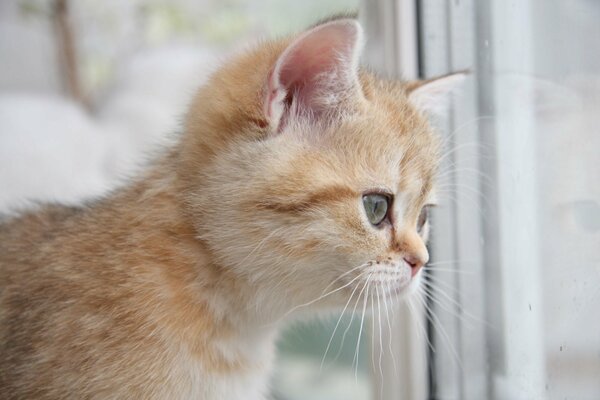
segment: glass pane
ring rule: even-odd
[[[430,270],[432,290],[436,293],[430,304],[433,311],[432,342],[439,350],[432,354],[432,397],[443,399],[508,399],[553,398],[600,399],[600,319],[595,317],[600,306],[600,127],[600,49],[600,3],[593,1],[532,0],[517,2],[496,0],[449,2],[446,8],[427,0],[421,2],[421,37],[423,70],[427,76],[464,68],[473,69],[472,79],[455,102],[447,126],[449,159],[446,166],[447,204],[438,211],[433,263],[449,263],[447,273]]]

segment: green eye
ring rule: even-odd
[[[386,218],[388,210],[389,204],[389,200],[386,196],[379,194],[368,194],[363,196],[363,204],[368,220],[374,225],[378,225]]]

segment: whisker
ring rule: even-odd
[[[453,345],[451,340],[448,334],[444,328],[441,322],[426,303],[422,297],[415,297],[425,308],[429,312],[425,314],[430,322],[438,331],[442,336],[450,350],[450,351],[461,370],[464,372],[464,369],[457,352]]]
[[[356,285],[352,292],[337,321],[330,339],[328,343],[320,365],[320,370],[322,370],[324,363],[334,337],[338,327],[343,317],[345,312],[353,297],[355,293],[360,286]]]
[[[454,310],[450,308],[438,299],[428,294],[424,296],[433,303],[431,304],[438,307],[442,310],[446,312],[453,317],[457,318],[465,324],[468,329],[472,329],[474,326],[473,321],[469,320],[465,316]]]
[[[487,197],[483,195],[477,190],[473,189],[466,185],[457,184],[456,183],[439,186],[437,192],[439,197],[442,198],[446,196],[449,197],[452,195],[452,199],[454,199],[456,205],[464,204],[464,201],[460,201],[461,199],[469,202],[476,207],[482,218],[485,218],[479,199],[483,200],[483,205],[489,208],[491,207],[491,203]],[[459,192],[450,188],[461,188],[466,191]]]
[[[463,270],[444,268],[440,268],[435,266],[431,267],[427,266],[424,268],[426,268],[430,271],[460,274],[467,275],[471,275],[476,273],[476,271],[470,270]]]
[[[466,264],[473,264],[477,262],[478,261],[472,260],[463,260],[457,259],[455,260],[444,260],[440,261],[430,262],[426,264],[427,267],[432,266],[440,265],[453,264],[459,264],[457,263]]]
[[[365,285],[367,290],[363,301],[363,309],[357,342],[356,350],[355,355],[356,362],[355,369],[355,380],[358,381],[358,367],[360,347],[360,342],[362,335],[365,313],[369,290],[369,281],[372,275],[372,272],[367,278]]]
[[[435,177],[439,180],[448,176],[453,177],[456,175],[467,172],[475,174],[478,178],[482,179],[482,183],[485,182],[490,185],[493,185],[493,181],[491,177],[487,174],[477,169],[468,167],[460,166],[460,167],[453,163],[450,166],[454,168],[450,169],[445,169]]]
[[[320,300],[347,287],[362,276],[365,273],[363,272],[344,285],[325,294],[320,296],[319,297],[308,302],[294,307],[284,314],[282,318],[286,317],[288,315],[294,311],[302,307],[305,307],[311,305]]]
[[[371,328],[372,326],[371,333],[371,354],[372,370],[374,374],[376,370],[375,363],[375,328],[374,307],[373,292],[371,291],[370,301],[371,305]],[[374,286],[377,287],[377,285]]]
[[[384,304],[386,312],[386,316],[389,333],[388,338],[388,345],[389,349],[392,359],[395,376],[397,376],[397,369],[396,362],[394,354],[392,347],[392,329],[390,319],[390,315],[387,302],[387,296],[384,296]],[[387,288],[389,294],[391,287],[389,282],[387,282]],[[393,309],[392,311],[392,318],[393,316]]]
[[[351,318],[342,336],[341,342],[336,355],[334,358],[333,362],[335,362],[339,357],[343,348],[346,336],[349,330],[352,325],[358,304],[363,293],[366,287],[366,281],[364,285],[363,285],[355,304],[351,314]]]
[[[429,283],[425,282],[426,286],[423,289],[430,299],[437,302],[441,306],[442,303],[440,299],[434,297],[434,294],[438,293],[440,294],[458,308],[463,315],[454,315],[459,318],[463,317],[467,317],[471,319],[471,322],[475,322],[483,324],[489,327],[493,326],[487,321],[479,318],[464,309],[462,305],[446,293],[439,287],[434,287]],[[445,311],[453,312],[449,310]],[[466,320],[463,321],[467,322]]]
[[[335,279],[324,289],[322,293],[326,292],[333,284],[342,278],[356,270],[360,268],[366,267],[364,266],[367,264],[361,264],[340,275]]]
[[[378,318],[379,330],[379,368],[381,379],[380,384],[381,384],[380,388],[384,387],[383,386],[383,371],[382,366],[383,344],[382,332],[381,313],[381,303],[380,296],[381,298],[379,287],[377,284],[375,287],[377,291]],[[381,398],[381,392],[380,395]]]
[[[481,191],[466,184],[454,182],[449,183],[443,183],[435,187],[439,190],[445,188],[457,188],[467,190],[476,196],[475,198],[484,200],[489,207],[489,202],[487,196]],[[443,190],[439,191],[443,193]]]
[[[484,145],[480,143],[474,142],[466,142],[468,143],[463,143],[457,146],[456,146],[440,156],[439,160],[442,161],[457,151],[465,148],[472,147],[470,146],[477,148],[488,148],[489,150],[489,146]]]
[[[407,301],[407,304],[409,308],[409,310],[413,316],[414,321],[415,320],[420,333],[422,334],[425,339],[427,343],[429,348],[435,353],[435,349],[432,344],[423,325],[423,323],[420,319],[420,315],[416,312],[415,308],[415,304],[413,302],[413,298],[412,298]],[[416,295],[420,295],[420,293],[416,293]]]
[[[451,201],[456,207],[460,207],[465,202],[461,201],[457,196],[453,195],[457,193],[454,192],[444,191],[439,191],[438,196],[441,202],[446,202],[445,200]],[[488,223],[488,218],[481,206],[482,205],[470,196],[464,193],[461,193],[465,200],[475,207],[477,214],[484,222]]]
[[[468,120],[452,130],[451,132],[445,135],[445,139],[444,144],[448,144],[452,140],[458,137],[458,133],[461,132],[466,127],[476,122],[478,123],[485,120],[492,120],[496,118],[495,116],[491,115],[485,115],[479,116]]]
[[[450,283],[434,274],[430,273],[426,275],[426,280],[427,281],[423,282],[436,289],[438,285],[449,291],[457,297],[461,294],[460,293],[459,290],[455,287],[453,287]]]

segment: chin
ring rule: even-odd
[[[404,291],[404,296],[402,297],[408,297],[413,296],[418,293],[422,283],[423,277],[423,269],[421,269],[411,280],[409,284],[407,286]]]
[[[412,277],[407,283],[397,289],[392,299],[397,302],[407,300],[419,293],[422,282],[423,277],[422,269],[417,274]]]

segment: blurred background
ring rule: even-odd
[[[447,115],[433,120],[446,144],[440,181],[440,204],[433,217],[432,261],[426,273],[425,296],[393,307],[394,319],[379,332],[379,325],[366,320],[364,332],[359,336],[359,319],[350,315],[291,325],[282,336],[278,363],[272,386],[275,399],[461,399],[600,399],[600,60],[600,2],[593,0],[325,0],[130,0],[3,0],[0,4],[0,214],[24,208],[35,201],[76,203],[102,195],[136,173],[151,157],[152,151],[177,132],[188,101],[208,75],[232,54],[264,38],[294,33],[333,13],[358,10],[368,38],[363,62],[384,75],[409,79],[425,78],[465,69],[472,71],[463,92],[449,103]]]

